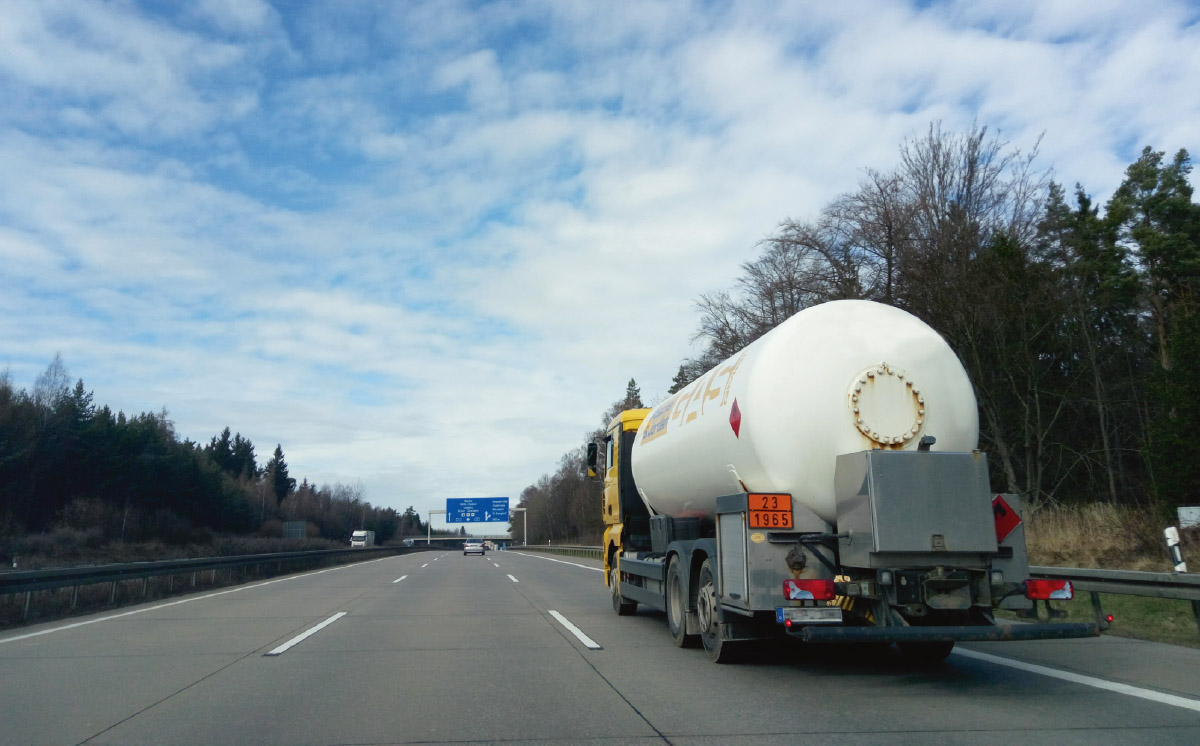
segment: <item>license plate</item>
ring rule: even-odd
[[[843,622],[842,609],[839,607],[777,607],[777,622],[781,624],[787,621],[803,624],[831,624]]]

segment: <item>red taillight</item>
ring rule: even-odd
[[[1073,589],[1069,580],[1030,579],[1025,581],[1025,596],[1032,600],[1069,600],[1073,598]]]
[[[816,580],[784,580],[783,585],[783,592],[786,600],[829,600],[834,598],[837,594],[834,581],[825,579]]]

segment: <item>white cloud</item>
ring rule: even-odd
[[[699,294],[728,288],[757,243],[787,217],[810,218],[835,194],[854,187],[865,167],[892,167],[899,143],[940,119],[949,130],[984,123],[1026,149],[1045,130],[1042,163],[1105,200],[1142,144],[1196,148],[1200,103],[1190,90],[1200,74],[1200,28],[1187,5],[1162,3],[1145,13],[1127,4],[935,3],[924,9],[889,3],[629,3],[618,13],[605,3],[361,3],[296,7],[212,0],[177,10],[91,3],[12,4],[0,29],[0,91],[10,103],[0,120],[0,366],[11,364],[16,382],[30,382],[58,351],[101,401],[131,413],[168,407],[182,436],[205,441],[226,425],[254,441],[262,460],[281,442],[294,475],[319,482],[364,480],[370,501],[424,512],[449,496],[519,493],[583,438],[632,375],[648,396],[662,394],[691,345]]]
[[[235,68],[246,59],[241,47],[176,29],[119,6],[63,2],[29,3],[6,7],[4,24],[0,24],[0,44],[6,51],[0,58],[0,72],[9,82],[21,108],[12,115],[19,118],[38,117],[41,125],[56,128],[55,108],[63,103],[74,113],[71,123],[94,128],[112,127],[123,134],[153,141],[198,132],[247,112],[253,100],[240,93]],[[202,89],[213,80],[231,88],[243,104],[228,108]]]
[[[222,31],[245,34],[261,30],[270,25],[276,16],[275,10],[265,0],[200,0],[191,4],[191,10],[195,16],[209,21]]]
[[[468,100],[473,109],[486,112],[506,112],[509,107],[509,93],[494,51],[485,49],[477,51],[448,63],[440,68],[435,74],[433,80],[436,86],[449,90],[465,87]]]

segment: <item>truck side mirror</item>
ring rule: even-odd
[[[593,442],[587,444],[587,476],[590,478],[595,478],[598,476],[596,470],[598,455],[598,445]]]

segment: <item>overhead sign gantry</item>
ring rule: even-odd
[[[437,514],[445,514],[445,523],[506,522],[510,521],[509,497],[483,497],[481,498],[447,498],[445,510],[430,510],[427,526],[427,543],[431,543],[432,515]],[[513,508],[512,512],[525,512],[525,508]],[[527,515],[525,529],[527,533]]]
[[[483,497],[481,498],[448,498],[446,502],[446,523],[499,522],[507,522],[509,518],[509,497]]]

